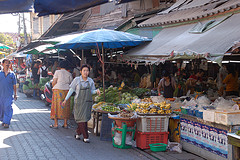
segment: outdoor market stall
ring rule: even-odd
[[[234,101],[239,102],[235,98],[233,102],[231,99],[227,100],[221,97],[216,100],[212,103],[204,96],[197,99],[192,99],[188,102],[184,102],[181,108],[182,115],[181,118],[181,142],[185,150],[192,152],[198,155],[207,159],[232,159],[232,147],[228,143],[228,139],[227,134],[230,133],[235,132],[239,129],[240,123],[240,115],[239,106]]]

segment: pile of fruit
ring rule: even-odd
[[[145,102],[152,103],[152,99],[150,98],[145,98],[140,100],[142,101],[140,102]]]
[[[131,103],[131,101],[138,98],[138,97],[126,92],[124,93],[122,93],[120,97],[121,97],[121,100],[116,103],[120,104],[127,104]]]
[[[120,114],[119,112],[119,117],[127,118],[131,118],[134,114],[133,111],[125,110],[121,110]]]
[[[121,110],[119,108],[112,105],[106,105],[102,107],[101,108],[102,111],[111,112],[118,112]]]
[[[99,110],[105,105],[107,104],[104,102],[100,102],[98,103],[93,105],[92,108],[95,110]]]
[[[134,110],[138,113],[141,114],[171,114],[172,112],[171,108],[171,104],[167,103],[165,102],[167,101],[164,101],[160,103],[133,103],[128,105],[128,108],[132,109],[130,110]]]

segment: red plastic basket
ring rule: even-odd
[[[138,132],[140,131],[137,132],[136,143],[138,148],[144,149],[148,149],[150,148],[149,144],[158,143],[162,143],[167,144],[168,142],[168,134],[170,133],[166,132]]]

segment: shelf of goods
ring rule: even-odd
[[[200,118],[183,114],[181,117],[180,121],[181,127],[180,129],[181,133],[181,141],[184,150],[188,151],[207,159],[214,159],[223,160],[232,159],[232,147],[228,144],[227,133],[231,131],[234,126],[230,125],[218,124],[214,122],[206,121]]]

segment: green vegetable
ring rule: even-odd
[[[239,136],[240,136],[240,130],[238,130],[235,134]]]

